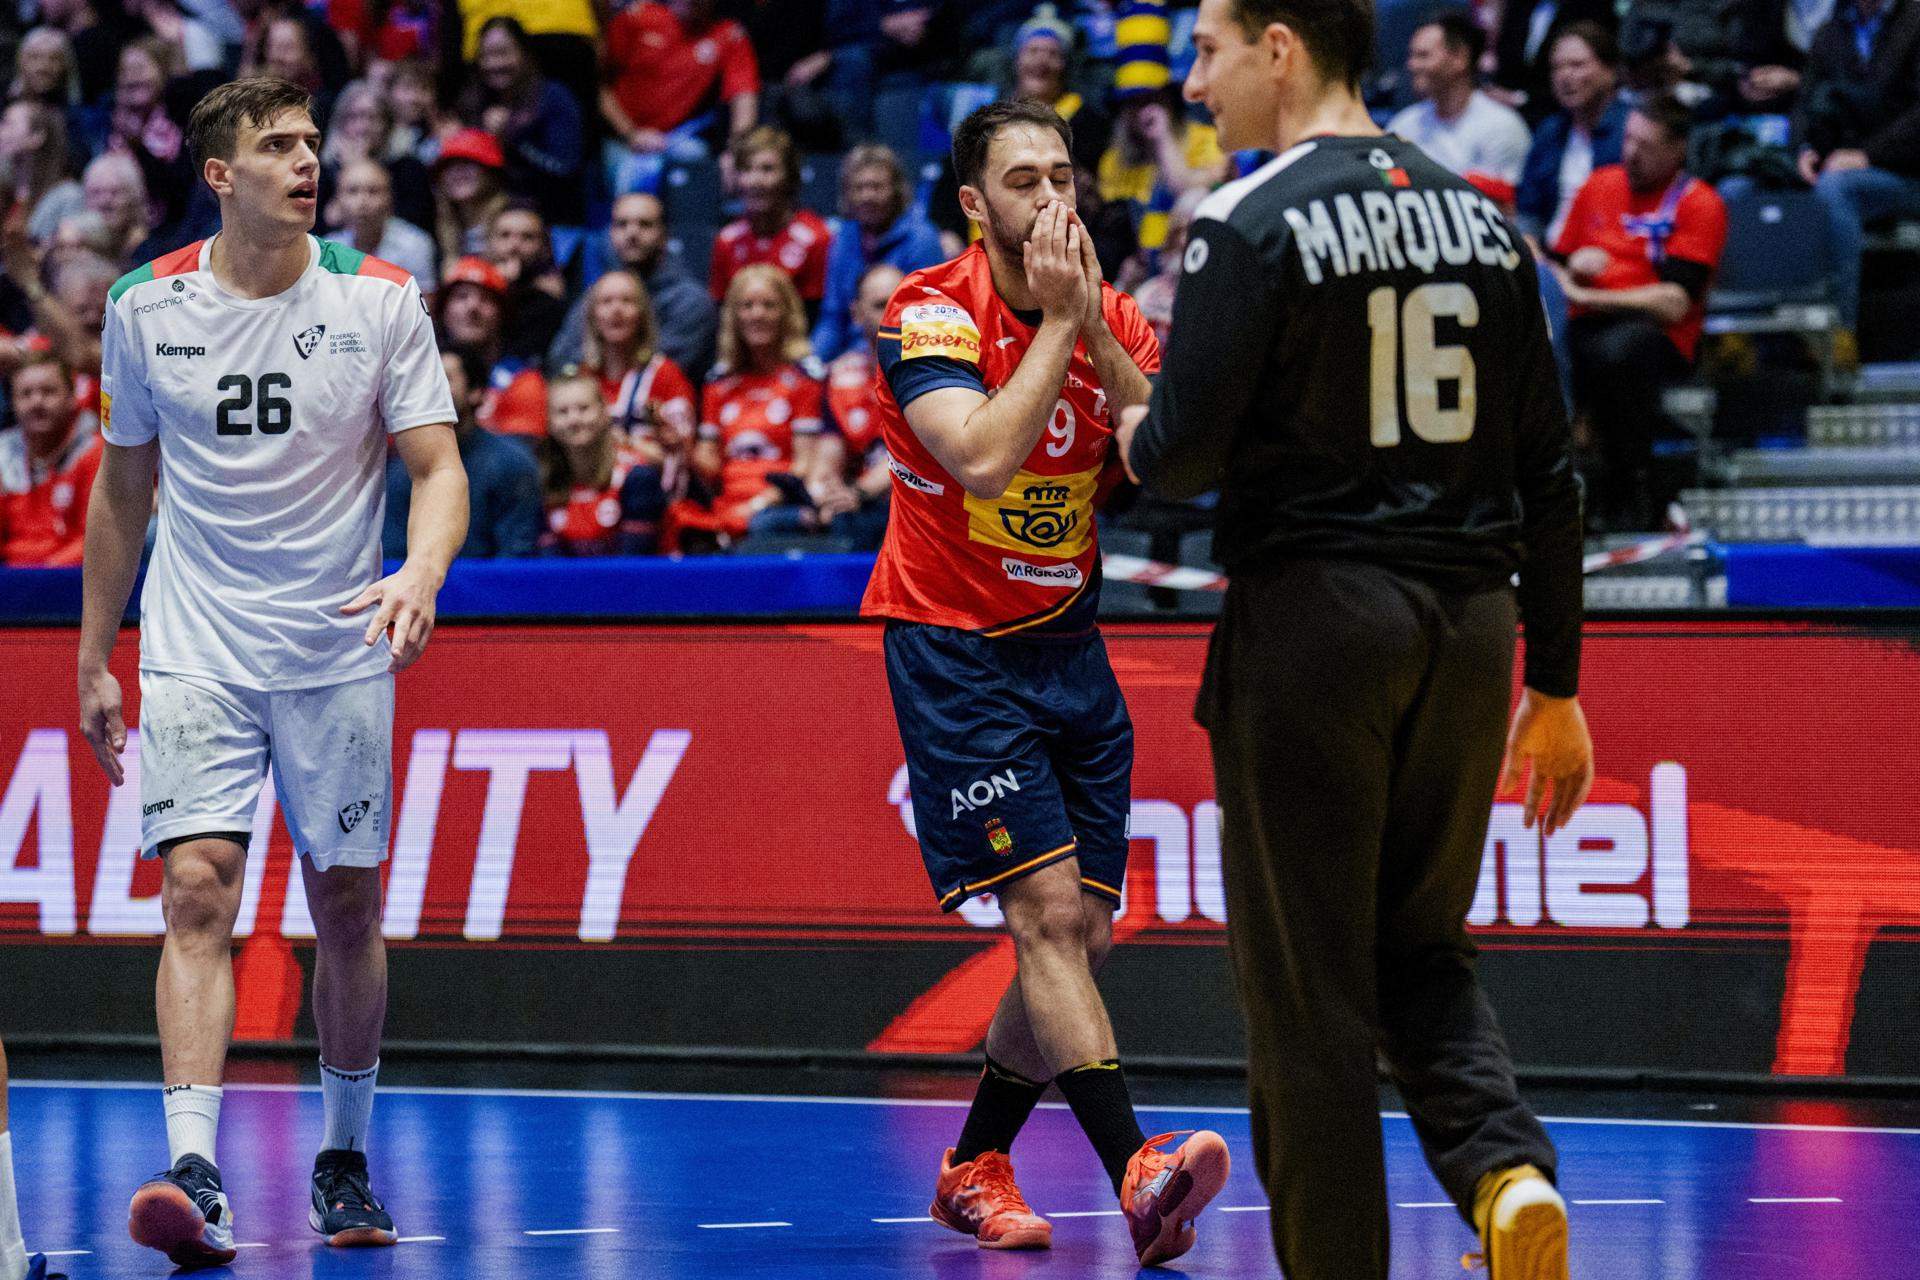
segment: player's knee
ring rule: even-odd
[[[381,924],[381,886],[377,869],[335,868],[309,877],[309,908],[318,941],[325,946],[354,945],[379,935]]]
[[[1039,948],[1083,952],[1087,945],[1087,927],[1081,905],[1071,898],[1061,895],[1044,899],[1009,917],[1009,923],[1018,946],[1025,948]]]
[[[230,937],[239,906],[243,883],[237,866],[229,866],[226,859],[201,853],[175,850],[169,857],[165,878],[164,910],[168,930],[176,935]]]

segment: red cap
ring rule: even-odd
[[[485,259],[475,256],[467,256],[460,259],[442,274],[440,284],[443,291],[457,284],[472,284],[503,296],[509,291],[506,279],[496,267]]]
[[[439,155],[435,162],[436,167],[453,160],[467,160],[495,170],[504,168],[504,157],[499,142],[489,133],[480,129],[466,128],[455,131],[442,141]]]

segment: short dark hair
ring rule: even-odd
[[[1372,0],[1229,0],[1232,16],[1250,41],[1257,38],[1272,23],[1284,24],[1299,35],[1322,76],[1357,91],[1363,74],[1372,66],[1375,47],[1375,15]]]
[[[1025,125],[1053,130],[1061,139],[1071,159],[1073,149],[1071,126],[1051,106],[1034,99],[1008,99],[987,104],[971,112],[955,131],[952,146],[952,159],[957,180],[962,185],[980,187],[990,146],[1001,130],[1014,125]]]
[[[1467,52],[1470,72],[1477,72],[1479,61],[1485,50],[1487,40],[1485,31],[1466,10],[1448,9],[1434,12],[1421,24],[1421,28],[1436,27],[1449,47]]]
[[[1551,31],[1548,42],[1549,58],[1553,46],[1568,38],[1578,39],[1587,45],[1598,61],[1617,70],[1621,63],[1619,45],[1614,33],[1600,23],[1583,18],[1555,28]]]
[[[284,111],[299,110],[313,117],[312,96],[305,90],[282,78],[264,75],[237,79],[216,87],[196,104],[190,115],[186,134],[197,165],[203,166],[207,158],[233,159],[236,149],[239,130],[243,123],[258,128],[269,124]]]
[[[487,362],[475,348],[469,345],[452,345],[442,348],[442,354],[457,361],[468,384],[469,394],[483,393],[490,385],[490,368]]]
[[[1693,123],[1693,113],[1672,93],[1661,93],[1642,100],[1634,106],[1633,110],[1662,129],[1672,141],[1684,143],[1688,140]]]

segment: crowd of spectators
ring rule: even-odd
[[[405,267],[428,295],[456,396],[475,513],[465,555],[628,555],[788,544],[872,548],[884,531],[890,483],[875,410],[871,333],[901,275],[957,254],[976,234],[959,212],[944,140],[964,112],[999,95],[1043,99],[1074,124],[1077,201],[1105,269],[1166,340],[1186,225],[1205,193],[1262,157],[1223,155],[1211,127],[1181,100],[1193,10],[1147,0],[645,0],[611,7],[589,0],[17,0],[0,13],[0,562],[63,565],[77,559],[97,444],[99,328],[108,288],[120,274],[217,229],[217,210],[182,141],[185,115],[209,86],[233,75],[270,71],[310,90],[323,133],[320,233]],[[1728,220],[1717,186],[1794,185],[1814,191],[1837,272],[1832,299],[1847,333],[1859,323],[1861,246],[1877,220],[1920,216],[1920,0],[1481,0],[1469,9],[1418,11],[1386,3],[1377,117],[1511,209],[1530,242],[1590,459],[1601,522],[1630,528],[1652,519],[1646,459],[1663,389],[1689,372]],[[673,227],[676,181],[717,170],[725,190],[710,222]],[[399,551],[408,507],[406,475],[393,471],[386,543]],[[806,178],[825,154],[839,190]]]

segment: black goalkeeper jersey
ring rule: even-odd
[[[1311,138],[1207,198],[1192,221],[1163,369],[1129,459],[1146,488],[1173,499],[1220,489],[1214,556],[1231,574],[1290,557],[1361,558],[1464,591],[1497,586],[1519,573],[1528,685],[1553,696],[1576,693],[1582,604],[1580,500],[1564,407],[1531,255],[1494,203],[1412,145],[1389,136]]]

